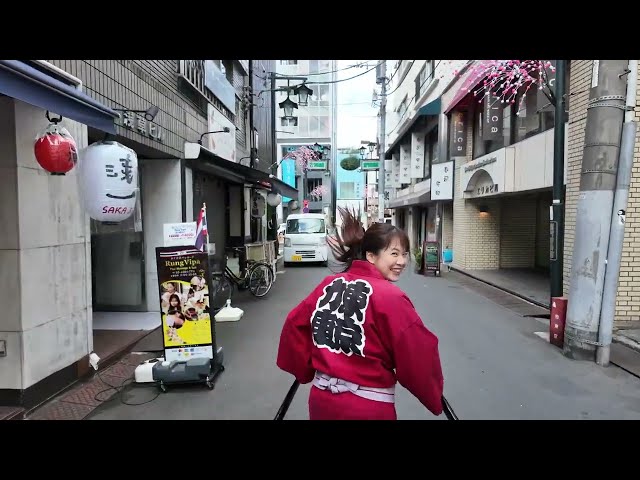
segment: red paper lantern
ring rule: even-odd
[[[69,171],[74,168],[77,162],[77,146],[75,141],[68,131],[57,123],[62,119],[55,119],[36,139],[34,145],[34,153],[37,161],[41,167],[53,175],[64,175]]]

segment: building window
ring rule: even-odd
[[[284,127],[297,127],[298,125],[298,117],[281,117],[281,126]]]
[[[431,83],[433,79],[434,67],[434,60],[427,60],[420,71],[415,80],[415,96],[416,102],[420,97],[424,93]]]
[[[327,138],[331,136],[330,127],[330,116],[318,116],[318,126],[317,137],[323,138]]]
[[[307,179],[307,193],[309,194],[316,188],[322,185],[322,179],[320,178],[317,178],[313,179]],[[322,196],[315,196],[311,198],[311,200],[316,201],[320,201],[322,200]]]
[[[280,65],[296,65],[298,64],[298,60],[280,60]]]
[[[408,108],[408,104],[407,103],[408,98],[406,95],[399,105],[397,109],[398,114],[400,119],[402,119]]]

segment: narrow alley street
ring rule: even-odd
[[[604,369],[593,363],[572,361],[563,357],[560,349],[551,345],[534,333],[549,329],[543,320],[519,315],[455,281],[454,273],[438,278],[416,275],[409,267],[398,284],[409,295],[426,324],[440,338],[440,349],[445,377],[445,393],[460,419],[640,419],[640,380],[614,365]],[[157,389],[136,387],[125,390],[121,399],[132,403],[149,402],[139,406],[124,405],[117,394],[94,411],[88,418],[97,420],[130,419],[273,419],[292,381],[292,377],[276,368],[275,360],[281,326],[287,314],[328,272],[324,267],[287,268],[264,300],[241,294],[235,297],[246,313],[240,322],[217,324],[218,343],[224,348],[225,369],[212,391],[200,386],[177,386],[158,396]],[[400,386],[397,397],[398,419],[437,419]],[[307,419],[307,398],[310,386],[300,387],[286,419]]]

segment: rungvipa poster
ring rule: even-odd
[[[159,296],[165,358],[169,361],[203,357],[213,358],[215,349],[215,336],[214,321],[211,317],[209,298],[209,270],[207,253],[191,247],[156,247],[156,255],[159,289]]]

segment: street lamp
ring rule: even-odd
[[[206,132],[201,135],[199,141],[198,139],[198,144],[201,145],[202,145],[202,139],[204,136],[204,135],[216,133],[228,133],[230,132],[230,128],[229,127],[225,127],[221,130],[218,130],[214,131]]]
[[[308,97],[314,93],[312,89],[307,87],[304,83],[294,88],[294,94],[297,94],[299,98],[299,106],[308,106]]]
[[[284,101],[279,103],[279,107],[284,110],[284,116],[285,118],[289,118],[293,117],[293,108],[297,109],[298,108],[298,104],[297,103],[292,101],[289,97],[289,95],[287,95],[287,97]]]

